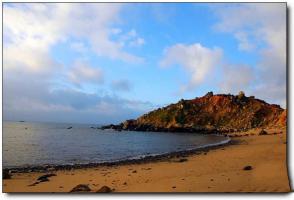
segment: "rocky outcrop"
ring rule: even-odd
[[[134,120],[129,120],[117,125],[108,125],[101,128],[110,128],[118,130],[151,131],[174,132],[199,132],[206,133],[242,131],[254,128],[263,128],[273,126],[285,126],[286,118],[286,111],[279,106],[274,104],[269,104],[264,101],[255,98],[254,96],[246,97],[245,93],[241,91],[238,95],[224,94],[220,94],[214,95],[211,91],[202,97],[189,100],[182,99],[178,102],[165,107],[154,110]]]
[[[277,120],[276,123],[277,127],[278,126],[286,127],[287,123],[287,112],[285,109],[280,115]]]

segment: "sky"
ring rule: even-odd
[[[191,99],[204,95],[208,92],[237,94],[243,90],[248,97],[252,95],[273,104],[279,104],[286,109],[286,3],[280,3],[120,3],[11,3],[3,3],[3,120],[12,120],[64,122],[105,124],[118,122],[137,117],[156,108],[177,102],[181,99]]]

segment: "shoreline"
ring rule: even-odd
[[[232,145],[235,141],[233,141],[230,137],[219,135],[227,139],[226,140],[213,144],[209,144],[194,148],[185,150],[171,152],[153,155],[143,155],[138,158],[133,158],[114,161],[110,161],[93,163],[60,164],[61,165],[48,164],[32,166],[22,167],[3,167],[3,171],[9,171],[15,173],[22,173],[41,172],[45,173],[47,172],[60,170],[64,170],[83,169],[99,167],[108,166],[118,166],[136,164],[140,164],[156,162],[165,161],[174,158],[185,157],[193,155],[201,154],[201,153],[220,148],[228,145]]]
[[[196,153],[182,156],[160,159],[156,161],[107,166],[100,166],[88,168],[56,170],[41,172],[19,173],[12,173],[12,179],[3,179],[3,192],[8,193],[17,192],[22,193],[27,192],[68,193],[75,187],[80,184],[87,185],[91,190],[86,192],[95,192],[107,185],[114,192],[122,193],[139,192],[171,192],[173,193],[182,192],[269,192],[285,193],[291,191],[291,187],[288,175],[287,164],[287,135],[284,129],[282,134],[274,134],[276,131],[271,134],[265,135],[252,135],[249,133],[240,133],[238,137],[233,137],[229,145],[225,145]],[[46,181],[37,183],[38,178],[47,174],[55,174]]]

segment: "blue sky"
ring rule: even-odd
[[[237,94],[241,89],[247,94],[286,107],[286,4],[280,3],[267,4],[257,3],[226,4],[192,3],[143,3],[103,4],[99,3],[89,4],[42,4],[38,3],[22,4],[4,3],[3,34],[4,38],[3,51],[3,87],[3,108],[5,120],[52,121],[90,123],[116,123],[122,120],[136,117],[155,108],[176,102],[181,98],[189,99],[201,96],[208,92]]]

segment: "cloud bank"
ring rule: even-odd
[[[70,42],[70,48],[79,53],[92,52],[97,56],[129,63],[143,62],[143,59],[126,51],[120,40],[113,37],[114,33],[119,36],[129,33],[133,33],[127,41],[134,46],[140,46],[144,44],[144,39],[140,37],[134,29],[124,32],[115,26],[120,23],[120,11],[124,5],[115,3],[109,4],[48,4],[44,3],[22,4],[10,4],[4,4],[3,13],[3,34],[4,38],[3,49],[3,103],[4,119],[20,120],[24,119],[33,120],[103,123],[135,117],[152,107],[150,103],[130,101],[111,94],[99,88],[104,84],[105,77],[101,67],[92,65],[82,58],[76,58],[68,63],[55,59],[51,52],[55,46],[62,43]]]

